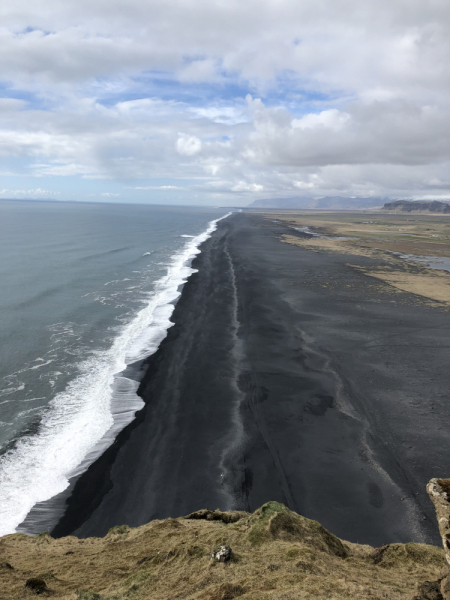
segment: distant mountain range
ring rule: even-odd
[[[381,208],[388,198],[373,197],[353,198],[337,196],[321,197],[322,198],[306,197],[274,198],[256,200],[246,208],[267,208],[290,209],[310,209],[323,210],[327,209],[336,210],[366,209],[373,208]]]
[[[401,200],[390,202],[384,204],[383,209],[387,210],[403,212],[422,211],[433,213],[445,213],[450,214],[450,205],[448,202],[436,201],[416,201]]]

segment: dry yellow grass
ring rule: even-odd
[[[380,280],[390,285],[399,290],[439,302],[450,307],[450,274],[443,272],[434,272],[430,273],[428,269],[423,272],[400,271],[395,269],[377,269],[365,268],[358,266],[353,267],[369,276]]]
[[[377,237],[390,215],[383,215],[384,223],[377,223],[376,228],[371,222],[365,230],[351,221],[354,215],[340,216],[338,224],[334,220],[337,216],[321,215],[322,220],[316,219],[317,215],[296,217],[276,215],[278,219],[290,225],[318,227],[329,235],[344,235],[350,239],[340,240],[321,238],[303,238],[287,234],[281,236],[281,241],[315,252],[324,251],[355,256],[364,256],[381,263],[379,267],[363,267],[355,265],[351,266],[387,285],[395,291],[413,293],[419,301],[431,301],[450,309],[450,274],[445,271],[439,271],[427,268],[398,257],[391,252],[404,252],[419,255],[426,253],[438,256],[450,256],[450,244],[445,232],[449,225],[448,220],[441,222],[437,220],[431,228],[429,221],[423,222],[418,218],[414,219],[415,224],[410,226],[411,239],[407,240],[395,240]],[[439,241],[431,243],[429,231],[441,231]],[[365,232],[363,238],[358,238],[355,234],[361,235],[361,231]],[[347,217],[349,223],[344,222]]]
[[[450,257],[450,215],[416,215],[372,213],[320,212],[293,211],[280,213],[266,213],[265,216],[268,221],[278,220],[291,227],[309,227],[326,236],[350,238],[348,245],[376,249],[386,250],[408,254],[441,256]]]
[[[285,234],[280,237],[284,242],[311,250],[315,251],[326,250],[343,254],[355,255],[373,257],[377,255],[381,255],[381,251],[375,250],[362,246],[356,245],[350,241],[346,240],[332,240],[324,238],[311,238],[309,239],[301,238],[291,235]],[[393,261],[392,257],[388,256],[387,258],[389,261]]]
[[[417,544],[391,544],[375,551],[372,547],[342,542],[317,523],[295,514],[282,505],[272,501],[253,514],[203,511],[185,518],[156,521],[135,529],[124,527],[114,528],[106,537],[81,540],[71,537],[55,540],[46,534],[37,537],[15,534],[0,538],[0,599],[5,600],[28,598],[34,594],[23,586],[28,578],[36,577],[44,579],[48,588],[44,595],[57,599],[100,600],[150,599],[159,600],[179,599],[229,600],[240,597],[244,600],[350,599],[410,599],[418,582],[436,580],[445,563],[443,549]],[[218,544],[228,544],[233,550],[231,562],[218,563],[210,559],[211,550]]]

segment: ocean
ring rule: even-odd
[[[35,504],[50,499],[68,487],[70,478],[82,472],[112,443],[117,434],[144,404],[136,393],[138,383],[128,365],[132,365],[155,352],[171,324],[170,317],[183,284],[192,272],[190,262],[199,251],[199,246],[214,231],[216,222],[227,214],[226,209],[143,205],[0,201],[0,536],[14,532]]]

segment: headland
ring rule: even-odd
[[[0,539],[0,597],[9,600],[18,600],[39,596],[63,600],[169,600],[176,598],[190,600],[310,600],[344,600],[350,598],[377,600],[437,600],[444,574],[448,572],[442,548],[423,544],[390,544],[379,548],[342,541],[316,522],[302,517],[276,502],[268,502],[252,514],[240,511],[227,512],[200,510],[181,518],[153,521],[136,529],[125,525],[113,527],[104,537],[83,539],[72,537],[54,539],[46,533],[34,537],[21,534],[7,535]]]

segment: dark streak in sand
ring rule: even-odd
[[[306,250],[280,242],[279,235],[287,231],[281,224],[268,222],[258,215],[237,214],[221,222],[192,265],[199,271],[188,280],[173,315],[174,325],[156,353],[146,361],[146,372],[138,391],[147,404],[134,421],[119,434],[114,444],[77,480],[53,535],[101,536],[117,523],[137,526],[155,518],[177,517],[203,507],[254,510],[268,500],[279,500],[303,515],[317,520],[343,539],[376,545],[396,541],[439,541],[432,510],[423,488],[430,476],[449,477],[450,438],[444,425],[449,422],[448,311],[420,305],[408,294],[387,295],[371,284],[370,278],[348,266],[348,256]],[[352,257],[353,264],[372,265],[370,258]]]

